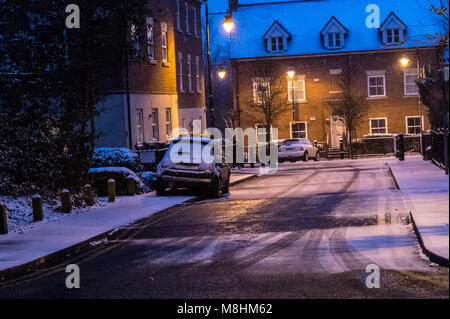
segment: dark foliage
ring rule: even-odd
[[[81,10],[81,29],[66,29],[66,6],[71,2],[60,0],[3,0],[0,7],[0,99],[0,194],[23,195],[33,192],[53,192],[64,187],[78,191],[87,179],[96,137],[94,118],[97,114],[96,105],[104,96],[102,86],[104,80],[121,73],[131,47],[126,35],[130,22],[139,19],[145,0],[124,1],[114,0],[81,0],[77,2]]]

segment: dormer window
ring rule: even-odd
[[[333,16],[328,22],[322,30],[321,34],[323,38],[323,42],[324,48],[329,49],[339,49],[344,47],[345,41],[345,36],[348,32],[348,30]]]
[[[387,36],[386,41],[387,44],[399,44],[400,42],[400,29],[394,28],[396,29],[387,29],[386,32],[387,33],[386,36]]]
[[[279,52],[284,50],[284,41],[283,37],[271,37],[271,51],[274,52]]]
[[[331,32],[333,33],[328,33],[328,47],[331,48],[340,48],[341,46],[341,33],[337,32]]]
[[[275,21],[263,37],[265,41],[266,46],[266,50],[271,53],[279,53],[287,51],[288,44],[288,40],[291,38],[291,34],[277,21]]]
[[[397,45],[403,43],[405,40],[405,34],[407,27],[392,11],[380,27],[380,31],[382,35],[382,43],[385,45]]]

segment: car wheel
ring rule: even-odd
[[[221,183],[220,179],[214,179],[211,186],[210,194],[212,198],[219,198],[220,196],[220,187]]]
[[[279,163],[284,163],[285,160],[282,158],[280,158],[279,161]]]
[[[157,196],[161,196],[165,195],[165,193],[166,189],[164,185],[160,183],[157,183],[156,188],[156,192]]]
[[[229,192],[229,179],[226,184],[222,189],[222,193],[224,194],[228,194]]]
[[[318,150],[317,152],[314,160],[317,161],[321,160],[320,159],[320,153]]]
[[[309,156],[307,152],[305,152],[303,157],[303,161],[306,162],[309,160]]]

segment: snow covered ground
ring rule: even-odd
[[[148,217],[157,212],[181,203],[191,198],[184,196],[159,197],[151,193],[143,195],[130,197],[117,197],[116,202],[112,204],[105,204],[106,198],[100,199],[103,204],[91,209],[81,210],[66,216],[54,212],[50,213],[49,206],[44,211],[47,220],[29,225],[30,218],[25,205],[28,203],[18,202],[18,206],[23,210],[23,218],[17,218],[16,227],[19,231],[0,236],[0,271],[2,270],[27,263],[90,239],[98,235],[118,227],[129,224],[137,220]],[[3,247],[8,247],[8,249],[1,249]]]
[[[27,230],[32,229],[38,225],[54,221],[71,216],[81,214],[87,213],[94,209],[105,207],[109,205],[106,201],[98,201],[95,206],[83,208],[73,208],[71,213],[68,214],[57,211],[61,204],[59,200],[55,200],[51,202],[43,201],[43,212],[44,218],[42,222],[36,223],[33,222],[32,205],[32,201],[31,197],[21,197],[15,198],[8,196],[0,196],[0,204],[6,205],[7,209],[7,219],[9,232],[21,233]]]
[[[428,161],[423,161],[422,156],[412,156],[406,158],[405,162],[395,161],[390,161],[389,164],[411,211],[415,222],[420,233],[425,247],[436,255],[449,259],[449,176],[444,175],[444,171],[433,165]]]

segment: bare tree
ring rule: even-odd
[[[341,116],[347,131],[347,142],[349,146],[350,156],[352,159],[354,155],[353,152],[352,142],[358,122],[366,115],[368,107],[366,97],[356,93],[355,86],[353,80],[353,75],[351,69],[348,67],[342,71],[339,85],[341,92],[340,98],[334,101],[330,102],[330,106],[332,107],[334,115]]]
[[[251,75],[254,87],[253,96],[247,103],[248,107],[257,111],[257,117],[256,119],[265,125],[266,133],[266,142],[270,144],[270,136],[271,126],[289,110],[289,106],[286,100],[286,81],[284,77],[276,71],[271,63],[263,61],[252,66],[253,68]]]

